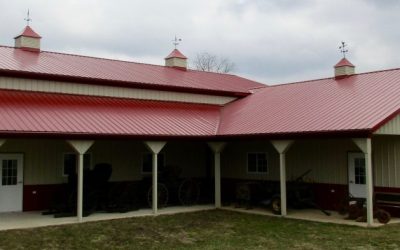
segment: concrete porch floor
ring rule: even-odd
[[[363,227],[367,227],[367,223],[361,222],[357,222],[353,220],[346,220],[344,216],[335,211],[328,211],[332,214],[330,216],[324,215],[321,211],[314,209],[303,209],[299,210],[289,209],[288,214],[285,218],[292,219],[296,219],[317,222],[338,224],[345,225],[349,225]],[[251,208],[253,209],[236,208],[232,206],[226,206],[221,209],[232,211],[240,212],[244,213],[264,215],[268,216],[281,217],[280,215],[273,214],[271,210],[263,208]],[[392,218],[388,224],[400,223],[400,218]],[[385,225],[380,223],[375,218],[373,227],[379,227]]]
[[[0,213],[0,231],[4,230],[32,228],[50,226],[78,223],[76,217],[54,218],[53,215],[42,215],[41,212],[36,211],[34,212],[20,212]],[[152,216],[153,214],[151,209],[142,209],[125,213],[95,213],[87,217],[83,217],[83,223],[86,222],[107,220],[137,217],[148,216]],[[215,205],[199,205],[195,206],[185,207],[178,206],[163,208],[158,210],[158,215],[164,215],[209,210],[215,209]]]
[[[76,217],[55,218],[51,215],[41,215],[41,212],[36,211],[34,212],[22,212],[0,213],[0,231],[4,230],[34,228],[39,227],[62,225],[78,223]],[[316,222],[329,223],[367,227],[367,224],[344,219],[345,217],[334,211],[330,211],[332,216],[327,216],[318,210],[314,209],[305,209],[301,210],[289,210],[286,218],[303,220]],[[83,218],[83,223],[87,222],[108,220],[147,216],[152,216],[152,209],[140,209],[140,210],[123,213],[96,213]],[[183,207],[177,206],[160,209],[158,215],[164,215],[191,212],[211,210],[216,208],[212,205],[197,205],[199,206]],[[262,208],[245,209],[241,208],[235,208],[232,206],[226,206],[221,209],[232,211],[252,214],[256,214],[277,217],[281,217],[281,216],[273,214],[270,210]],[[400,223],[400,218],[392,218],[389,224]],[[376,220],[375,221],[374,227],[385,226]]]

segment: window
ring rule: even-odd
[[[64,156],[63,172],[63,176],[67,176],[71,173],[76,173],[77,165],[77,154],[73,153],[65,153]],[[91,167],[91,154],[84,154],[84,160],[83,166],[84,164],[84,169],[90,169]]]
[[[267,154],[265,153],[248,153],[247,156],[247,169],[248,173],[267,173],[268,164],[267,163]]]
[[[366,180],[365,163],[365,158],[356,158],[355,161],[355,169],[354,167],[355,175],[355,184],[366,184]]]
[[[143,153],[142,158],[142,172],[145,173],[152,173],[152,161],[153,163],[152,157],[152,153]],[[165,164],[165,159],[164,154],[160,153],[162,154],[158,154],[158,172],[162,172],[164,170]]]
[[[2,185],[5,186],[13,185],[17,185],[17,160],[3,160],[2,163]]]

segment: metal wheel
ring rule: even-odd
[[[271,202],[272,213],[273,212],[275,214],[281,214],[281,201],[280,197],[274,197]]]
[[[168,201],[169,197],[169,192],[165,184],[161,183],[158,183],[157,186],[158,187],[157,190],[158,208],[162,208],[167,206]],[[153,191],[153,187],[151,186],[148,191],[147,196],[147,200],[149,207],[152,207],[152,201]]]
[[[197,204],[200,194],[200,187],[198,182],[192,179],[186,179],[180,184],[178,192],[178,197],[181,204],[184,205],[188,206]]]
[[[383,224],[387,224],[391,219],[391,215],[387,211],[380,209],[379,209],[376,216],[379,222]]]

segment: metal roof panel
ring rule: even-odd
[[[340,79],[331,78],[297,83],[272,86],[258,90],[254,94],[234,102],[223,108],[221,112],[221,122],[218,133],[222,135],[251,134],[284,134],[335,131],[372,130],[388,117],[400,110],[400,69],[359,74]]]
[[[94,82],[99,81],[105,81],[112,85],[116,82],[123,82],[128,86],[137,87],[137,85],[146,88],[163,88],[161,87],[185,89],[189,92],[197,93],[202,90],[210,92],[224,92],[234,94],[240,93],[247,95],[250,89],[266,86],[263,84],[233,75],[192,70],[183,71],[172,67],[166,67],[162,66],[90,57],[42,51],[35,53],[20,49],[10,47],[0,46],[0,73],[26,74],[39,76],[71,78],[73,80],[80,79]]]
[[[134,135],[169,136],[191,136],[214,135],[219,121],[219,106],[170,102],[148,101],[71,95],[53,94],[19,91],[0,90],[0,133],[10,132],[21,133],[81,134]]]

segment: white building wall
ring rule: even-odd
[[[347,184],[347,153],[353,151],[359,151],[350,139],[328,139],[324,140],[297,140],[290,148],[286,154],[287,179],[291,181],[311,168],[313,170],[305,177],[308,181],[333,184]],[[250,142],[237,142],[229,143],[222,154],[222,177],[227,178],[239,179],[268,180],[279,181],[279,155],[267,139],[266,141]],[[268,157],[268,174],[251,174],[247,173],[247,152],[266,152]]]
[[[295,178],[309,169],[313,170],[307,177],[307,180],[319,183],[339,184],[347,185],[347,153],[359,151],[350,139],[332,139],[328,140],[301,140],[294,143],[287,153],[287,175],[288,181]],[[18,139],[8,139],[0,149],[0,153],[24,153],[24,185],[57,184],[68,181],[62,176],[63,154],[73,152],[72,148],[62,140]],[[255,180],[279,180],[279,155],[268,141],[250,142],[229,142],[221,155],[221,172],[222,178]],[[114,170],[110,181],[122,181],[141,180],[144,175],[141,170],[143,153],[149,152],[141,141],[104,141],[96,141],[89,151],[92,156],[92,165],[103,162],[112,164]],[[372,139],[373,147],[373,164],[375,186],[396,188],[400,188],[400,136],[377,136]],[[209,153],[205,142],[169,142],[161,152],[165,154],[166,164],[179,166],[182,170],[181,177],[205,177],[207,169],[212,161],[212,157]],[[268,156],[268,165],[269,169],[267,174],[247,174],[247,152],[266,152]]]
[[[0,77],[0,89],[32,91],[52,93],[71,94],[95,96],[113,97],[120,98],[128,98],[146,100],[169,101],[206,104],[223,105],[237,99],[233,97],[198,94],[185,93],[168,91],[164,91],[118,87],[75,83],[29,79],[25,79],[8,77]]]
[[[297,140],[286,153],[287,179],[292,180],[308,170],[313,169],[306,177],[308,181],[313,182],[331,184],[338,184],[347,185],[348,179],[348,153],[360,151],[354,143],[349,139],[323,139],[319,140]],[[228,144],[222,154],[222,178],[256,180],[268,180],[279,181],[279,155],[267,140],[254,142],[232,142]],[[373,154],[373,160],[374,182],[375,186],[385,187],[400,188],[400,136],[376,136],[372,138]],[[269,169],[267,174],[251,174],[247,173],[247,152],[266,152],[268,156],[268,165]]]
[[[400,136],[377,136],[372,139],[373,147],[373,165],[375,185],[379,186],[388,187],[393,187],[400,188]]]
[[[65,153],[74,153],[73,149],[63,140],[18,139],[9,139],[0,149],[0,153],[22,153],[24,156],[24,185],[60,184],[67,182],[67,178],[63,176],[63,159]],[[87,152],[91,154],[92,160],[92,167],[98,163],[110,163],[113,167],[113,172],[111,177],[111,181],[127,181],[140,180],[147,175],[142,173],[142,157],[144,153],[149,152],[141,141],[96,141],[92,147]],[[175,165],[182,168],[181,177],[205,177],[206,173],[207,146],[205,143],[171,142],[166,145],[162,152],[165,156],[166,165]]]
[[[400,115],[398,115],[395,117],[383,126],[376,131],[375,134],[380,135],[400,135]]]

